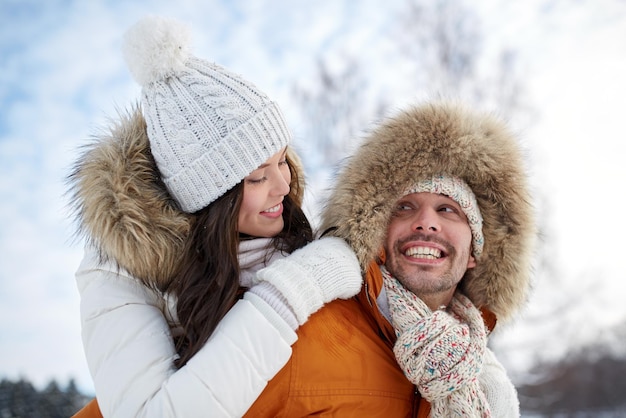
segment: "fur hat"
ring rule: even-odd
[[[331,234],[345,238],[354,249],[364,271],[376,258],[382,247],[394,205],[419,180],[443,173],[463,180],[474,193],[483,220],[484,247],[476,267],[467,271],[459,286],[477,307],[487,307],[499,317],[505,319],[511,316],[524,302],[530,285],[532,246],[535,235],[534,216],[519,144],[504,123],[491,115],[473,111],[459,105],[448,103],[438,103],[412,107],[385,121],[369,134],[353,156],[349,158],[340,173],[322,216],[322,230],[331,229]]]
[[[254,85],[220,66],[194,56],[189,51],[190,30],[179,22],[157,17],[147,17],[135,24],[125,35],[123,52],[131,72],[142,87],[142,110],[146,120],[151,150],[167,189],[183,211],[191,213],[204,208],[234,186],[290,142],[291,137],[279,107]]]

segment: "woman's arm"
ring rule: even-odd
[[[229,311],[205,346],[183,368],[176,370],[173,365],[176,353],[168,324],[163,314],[164,301],[160,294],[145,287],[140,282],[109,264],[100,264],[94,253],[89,250],[76,274],[81,300],[81,314],[83,342],[89,368],[93,378],[99,405],[104,416],[166,417],[171,416],[192,416],[200,411],[211,416],[227,417],[243,415],[256,399],[267,383],[283,366],[291,356],[291,345],[297,339],[295,334],[286,324],[276,327],[282,319],[270,309],[265,309],[263,300],[241,300]]]
[[[355,255],[345,242],[337,238],[323,238],[308,245],[259,272],[260,284],[252,286],[259,292],[247,292],[224,317],[206,344],[183,368],[176,370],[173,365],[176,354],[170,329],[164,314],[165,298],[111,264],[100,264],[96,255],[88,251],[76,275],[81,301],[83,343],[89,368],[93,378],[99,405],[104,417],[130,416],[143,417],[193,416],[199,412],[216,417],[242,416],[254,402],[269,381],[286,363],[291,355],[291,346],[297,339],[294,329],[327,302],[336,298],[348,298],[359,292],[361,285],[360,267]]]

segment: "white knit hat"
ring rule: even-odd
[[[290,142],[291,136],[279,107],[252,84],[222,67],[191,55],[189,49],[190,34],[188,28],[176,21],[157,17],[148,17],[141,20],[128,30],[125,35],[123,52],[133,77],[142,85],[142,105],[152,152],[165,185],[182,210],[190,213],[204,208],[234,186]]]
[[[484,243],[484,238],[482,230],[483,219],[474,194],[468,185],[461,179],[457,177],[442,174],[435,175],[422,179],[412,186],[404,195],[423,192],[441,194],[447,196],[459,204],[467,218],[472,235],[472,252],[475,257],[479,257],[482,252]]]

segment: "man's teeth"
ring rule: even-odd
[[[266,210],[265,211],[265,212],[270,213],[277,212],[280,208],[280,204],[279,204],[275,206]]]
[[[437,259],[441,257],[441,252],[439,249],[431,247],[410,247],[405,253],[405,255],[415,258]]]

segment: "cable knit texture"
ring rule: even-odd
[[[344,240],[338,238],[330,237],[319,239],[296,251],[287,257],[276,261],[268,267],[259,271],[256,278],[257,282],[266,282],[275,287],[288,302],[300,325],[304,323],[310,315],[320,309],[324,304],[337,298],[347,299],[357,294],[361,288],[362,278],[359,263],[354,253]]]
[[[290,142],[291,136],[280,108],[252,83],[216,64],[190,54],[190,30],[183,24],[175,20],[149,16],[136,23],[125,33],[123,49],[131,73],[142,86],[142,105],[152,152],[162,179],[171,195],[185,212],[192,213],[207,206],[230,189]]]
[[[394,346],[394,353],[398,362],[409,380],[416,384],[421,395],[431,403],[431,417],[491,417],[489,406],[478,380],[483,364],[483,358],[486,348],[486,330],[479,310],[464,296],[457,291],[446,311],[442,310],[432,311],[414,294],[408,290],[382,266],[382,271],[394,327],[398,338]]]

